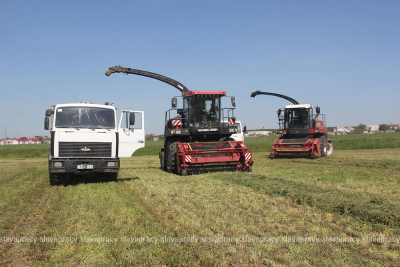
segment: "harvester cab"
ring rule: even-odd
[[[165,142],[168,142],[169,138],[177,135],[189,142],[210,140],[211,141],[223,141],[228,140],[231,135],[237,132],[237,129],[235,125],[236,118],[234,116],[234,111],[235,107],[229,108],[221,108],[221,98],[226,96],[225,91],[188,91],[182,93],[183,108],[177,108],[177,97],[172,98],[171,105],[171,109],[167,110],[165,116]],[[224,120],[230,123],[220,123]]]
[[[158,74],[140,70],[116,66],[109,68],[106,72],[107,76],[116,73],[135,74],[155,79],[166,83],[178,89],[182,94],[183,107],[178,109],[178,97],[173,97],[171,101],[171,109],[167,110],[165,114],[164,139],[164,146],[159,154],[161,168],[166,171],[183,175],[194,173],[223,170],[234,170],[251,171],[253,162],[252,160],[252,152],[248,150],[243,141],[236,141],[229,137],[237,131],[234,114],[235,104],[235,99],[231,97],[232,107],[226,108],[221,108],[221,98],[226,97],[225,91],[190,91],[182,84],[170,78]],[[221,123],[226,120],[227,124]]]
[[[283,98],[293,103],[292,105],[286,105],[284,110],[279,109],[277,113],[278,115],[279,127],[278,134],[281,134],[280,138],[275,140],[271,149],[270,159],[273,159],[279,157],[308,157],[312,158],[328,156],[333,153],[333,146],[331,142],[328,138],[328,134],[325,121],[325,115],[320,113],[320,107],[316,107],[314,115],[313,109],[313,105],[309,104],[302,104],[291,98],[283,95],[272,93],[256,91],[252,93],[251,97],[262,94],[275,96]]]

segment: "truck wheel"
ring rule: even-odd
[[[107,179],[110,181],[117,181],[118,177],[118,173],[108,173],[107,175]]]
[[[61,183],[60,178],[61,178],[60,176],[53,173],[49,173],[49,182],[51,186],[58,185]]]
[[[167,155],[167,171],[172,173],[176,173],[176,141],[168,146]]]
[[[167,170],[165,162],[165,155],[164,151],[161,151],[159,156],[160,158],[160,168],[164,171],[166,171]]]
[[[321,156],[321,157],[325,157],[327,154],[328,147],[328,143],[326,138],[325,136],[321,136],[320,139]]]
[[[328,147],[327,156],[329,156],[333,154],[333,144],[332,143],[328,143]]]

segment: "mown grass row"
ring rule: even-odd
[[[323,212],[334,213],[334,214],[351,216],[361,221],[371,224],[379,230],[389,227],[395,229],[400,233],[400,200],[389,199],[384,196],[374,194],[348,191],[320,184],[312,184],[281,177],[252,174],[245,177],[239,174],[234,174],[227,176],[223,174],[221,175],[216,175],[215,178],[245,186],[267,195],[284,197],[289,199],[294,203],[314,207]]]

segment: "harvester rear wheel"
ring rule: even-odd
[[[168,146],[167,155],[167,171],[172,173],[176,173],[176,141]]]
[[[327,156],[329,156],[333,154],[333,144],[332,143],[328,143],[328,147]]]
[[[328,144],[327,140],[325,136],[321,136],[320,139],[321,156],[321,157],[325,157],[327,154],[328,148]]]
[[[252,165],[250,165],[249,167],[248,165],[247,172],[252,172]]]

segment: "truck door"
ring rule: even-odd
[[[119,137],[119,144],[118,157],[131,157],[136,150],[145,146],[144,116],[144,112],[140,111],[122,110],[122,112],[118,129]]]

